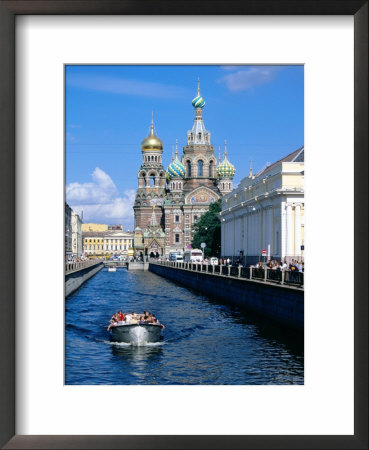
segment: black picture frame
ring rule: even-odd
[[[0,202],[2,209],[0,216],[0,238],[2,254],[0,261],[1,298],[0,305],[0,445],[7,449],[83,449],[107,448],[114,449],[244,449],[368,449],[368,238],[368,0],[230,0],[226,2],[203,0],[176,2],[169,0],[80,0],[0,1]],[[15,269],[15,160],[15,16],[22,14],[84,14],[88,15],[121,14],[144,14],[267,15],[354,15],[355,66],[354,113],[355,117],[354,144],[354,163],[355,167],[354,186],[355,195],[354,242],[355,259],[354,286],[355,327],[354,372],[354,435],[342,436],[183,436],[15,436],[15,298],[16,286]],[[339,275],[334,282],[341,282]],[[342,269],[341,263],[336,270]]]

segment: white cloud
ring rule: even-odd
[[[81,214],[83,210],[83,222],[112,223],[122,224],[132,226],[133,222],[133,205],[135,197],[135,190],[131,189],[124,191],[124,195],[121,196],[115,184],[109,175],[97,166],[92,175],[93,182],[79,183],[78,182],[70,183],[66,188],[66,198],[68,203],[74,211]]]
[[[228,74],[219,79],[218,81],[225,84],[229,90],[234,92],[239,91],[250,89],[258,85],[264,84],[270,82],[276,77],[277,67],[258,66],[260,67],[252,67],[247,69],[239,70],[233,73]],[[237,69],[240,67],[234,66],[233,69]]]

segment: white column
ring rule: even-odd
[[[252,212],[249,217],[250,224],[249,235],[249,242],[250,246],[249,247],[250,251],[250,255],[254,255],[255,239],[255,228],[254,224],[255,218],[255,214],[256,213]]]
[[[247,226],[247,214],[244,214],[243,217],[243,234],[244,236],[242,245],[243,247],[244,252],[244,256],[246,256],[248,250],[247,247],[247,235],[248,231]]]
[[[298,204],[295,207],[295,255],[297,256],[301,256],[301,206],[302,205]]]
[[[236,240],[237,226],[236,222],[237,218],[235,214],[233,212],[233,233],[232,248],[232,252],[230,255],[230,256],[234,256],[236,253]]]
[[[257,235],[256,250],[255,254],[256,254],[259,256],[261,253],[262,247],[261,249],[263,237],[262,234],[262,218],[263,210],[261,209],[258,210],[257,221]]]
[[[221,255],[222,255],[224,248],[224,236],[223,238],[224,232],[224,224],[223,219],[225,218],[221,216],[220,218],[221,224],[221,252],[220,250]]]
[[[286,209],[286,256],[288,257],[292,256],[292,209],[292,205],[291,204],[287,204]]]
[[[266,213],[266,247],[268,250],[268,245],[270,245],[270,257],[273,252],[273,245],[271,233],[272,226],[271,219],[271,212],[272,210],[270,206],[268,206]]]
[[[253,255],[256,255],[256,249],[258,245],[257,243],[259,238],[259,231],[257,227],[257,221],[258,211],[255,211],[253,215],[253,225],[252,239]]]

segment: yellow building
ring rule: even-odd
[[[108,225],[106,224],[89,223],[86,223],[82,224],[82,232],[101,232],[108,231]]]
[[[264,254],[267,259],[276,259],[289,262],[293,259],[304,260],[304,148],[302,147],[276,162],[268,166],[253,176],[251,168],[249,176],[242,180],[236,189],[222,199],[221,224],[221,257],[239,259],[245,264],[253,264],[261,259]]]
[[[105,231],[87,231],[83,232],[83,249],[86,256],[93,258],[100,257],[107,257],[124,255],[127,256],[134,256],[133,244],[134,234],[131,232],[126,232],[118,230],[107,230]]]

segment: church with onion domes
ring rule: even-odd
[[[191,101],[195,114],[193,126],[187,133],[187,143],[179,157],[178,145],[176,141],[175,153],[167,170],[164,169],[162,158],[164,149],[162,141],[155,133],[154,122],[152,117],[149,135],[141,143],[142,161],[138,174],[138,187],[133,208],[135,221],[134,244],[136,256],[168,256],[171,251],[183,251],[191,247],[192,237],[192,227],[209,208],[210,204],[216,201],[233,190],[233,179],[235,172],[235,168],[227,158],[227,147],[225,143],[224,160],[217,159],[212,145],[210,132],[205,128],[203,117],[205,101],[200,92],[200,86],[198,81],[197,96]]]

